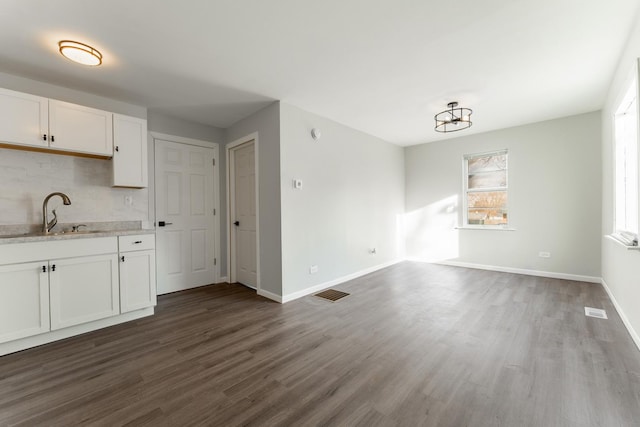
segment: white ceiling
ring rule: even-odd
[[[278,99],[400,145],[410,145],[444,138],[433,130],[433,116],[452,100],[474,110],[472,128],[451,136],[475,133],[601,109],[609,82],[640,5],[637,0],[472,0],[441,1],[425,0],[240,0],[3,0],[0,30],[0,71],[61,85],[144,106],[156,111],[191,121],[224,128]],[[104,65],[97,68],[82,67],[66,60],[57,53],[57,41],[67,38],[87,43],[104,53]]]

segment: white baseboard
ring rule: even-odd
[[[599,277],[579,275],[563,273],[551,272],[516,268],[497,266],[478,264],[454,261],[438,261],[432,263],[437,264],[461,267],[486,270],[519,274],[568,280],[595,283],[601,283],[601,278]]]
[[[264,289],[257,289],[257,294],[266,298],[270,299],[279,303],[283,303],[283,298],[280,296],[271,292],[263,290]]]
[[[606,283],[604,279],[601,279],[601,283],[613,304],[617,312],[630,335],[632,339],[640,351],[640,337],[631,324],[628,319],[624,312]]]
[[[219,278],[216,284],[219,283],[226,283],[228,282],[228,278],[227,276],[223,276]]]
[[[332,286],[343,283],[376,271],[390,266],[402,261],[403,260],[398,259],[371,267],[330,281],[326,282],[283,296],[281,302],[285,303],[317,292]]]

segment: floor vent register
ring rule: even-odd
[[[316,294],[314,296],[318,297],[334,302],[351,294],[344,292],[332,289],[328,289],[328,290],[323,291]]]
[[[589,307],[585,307],[585,315],[591,317],[592,317],[603,319],[608,319],[607,315],[605,310]]]

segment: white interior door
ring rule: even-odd
[[[163,294],[215,283],[214,224],[214,149],[210,148],[161,140],[155,140],[155,181],[157,276],[157,293]]]
[[[255,143],[251,141],[233,149],[232,154],[233,163],[232,188],[232,257],[233,255],[232,266],[235,270],[234,278],[238,282],[256,289],[257,283],[257,266],[256,257],[257,253],[256,240],[256,206]]]

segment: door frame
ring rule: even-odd
[[[216,261],[214,264],[214,282],[218,284],[221,280],[220,269],[220,255],[221,251],[220,244],[220,176],[219,143],[166,134],[150,131],[149,133],[150,137],[148,143],[149,183],[149,221],[156,228],[156,200],[155,165],[156,141],[161,140],[181,144],[198,146],[206,148],[213,148],[215,164],[213,166],[214,185],[212,185],[213,189],[214,222],[213,237],[214,241],[213,250],[213,256]]]
[[[254,145],[255,191],[256,229],[256,290],[259,294],[261,290],[261,284],[260,241],[260,231],[259,196],[260,192],[259,187],[259,138],[258,131],[250,134],[231,142],[226,145],[226,156],[227,174],[226,185],[227,207],[227,270],[229,283],[234,283],[236,280],[236,269],[235,254],[232,248],[232,233],[231,229],[232,219],[235,215],[235,203],[232,203],[231,194],[235,187],[235,175],[234,156],[235,150],[244,144],[253,141]]]

